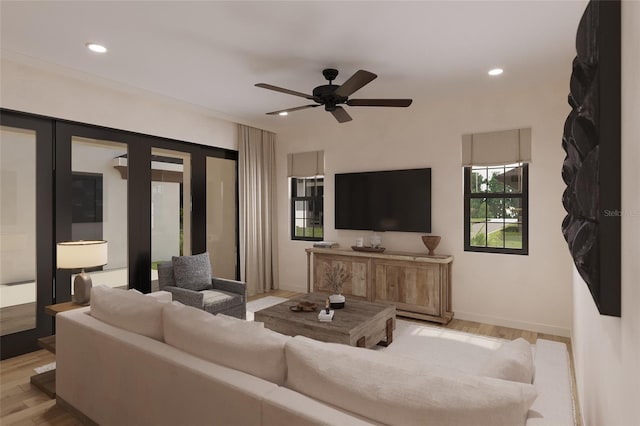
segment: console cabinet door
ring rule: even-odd
[[[439,264],[421,263],[379,259],[373,259],[373,283],[374,301],[387,302],[395,302],[398,310],[406,310],[440,317],[440,287],[441,277]]]
[[[351,296],[365,300],[369,300],[370,291],[368,287],[369,277],[369,271],[371,260],[366,258],[316,253],[314,259],[313,274],[314,272],[313,287],[313,291],[320,291],[330,293],[334,291],[326,281],[325,276],[327,269],[331,267],[335,264],[342,264],[352,274],[351,279],[344,284],[343,293],[346,296]]]

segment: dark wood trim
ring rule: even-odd
[[[137,136],[128,145],[128,191],[127,196],[128,222],[128,260],[129,288],[134,288],[144,293],[151,292],[151,184],[151,146]]]
[[[621,217],[622,213],[621,200],[621,1],[600,1],[599,5],[600,11],[600,27],[598,40],[599,60],[598,68],[600,88],[599,94],[600,100],[599,112],[600,116],[600,168],[599,172],[600,190],[600,280],[599,309],[601,314],[617,316],[621,316]]]
[[[206,182],[207,178],[206,161],[206,155],[204,152],[191,157],[191,171],[192,175],[191,180],[192,207],[191,214],[191,246],[192,254],[198,254],[207,251],[207,235],[206,231],[207,219],[207,193]]]
[[[72,166],[71,147],[72,129],[66,123],[55,123],[55,130],[55,209],[54,223],[55,231],[55,242],[52,248],[53,258],[57,261],[55,243],[65,241],[71,241],[72,217]],[[71,270],[60,269],[55,271],[56,282],[54,303],[62,302],[71,300]]]

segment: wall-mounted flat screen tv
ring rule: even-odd
[[[356,173],[343,173],[335,175],[335,229],[387,231],[420,232],[431,233],[431,168],[416,169],[366,172]]]

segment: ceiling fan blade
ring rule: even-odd
[[[407,107],[411,105],[413,99],[348,99],[346,104],[350,106],[362,106],[385,107]]]
[[[342,123],[347,122],[352,120],[351,116],[342,107],[338,106],[333,110],[331,112],[338,122]]]
[[[308,105],[290,108],[285,109],[266,113],[268,115],[277,115],[283,112],[291,112],[304,109],[311,108],[319,106],[319,104],[310,104],[312,105]]]
[[[349,96],[376,78],[377,78],[377,75],[367,71],[363,70],[359,70],[354,74],[333,93],[337,94],[335,95],[347,97]]]
[[[311,100],[316,100],[313,96],[299,92],[279,87],[268,84],[263,83],[259,83],[254,86],[258,87],[275,91],[305,98]]]

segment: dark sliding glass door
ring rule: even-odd
[[[52,319],[44,314],[44,306],[53,303],[53,257],[51,251],[53,243],[53,162],[52,121],[2,111],[0,115],[0,303],[1,359],[38,349],[37,338],[52,334]]]
[[[238,278],[237,219],[237,152],[129,132],[10,111],[1,110],[0,147],[1,184],[0,189],[0,322],[2,333],[2,359],[38,349],[37,338],[54,333],[53,319],[44,314],[44,306],[71,300],[74,274],[79,271],[56,269],[56,242],[80,240],[106,240],[108,244],[108,260],[106,265],[88,271],[94,284],[136,289],[145,292],[157,290],[155,264],[175,256],[210,251],[215,272],[227,278]]]

